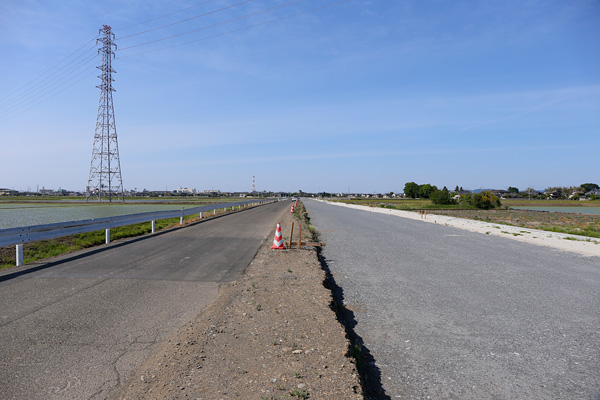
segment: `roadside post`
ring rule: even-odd
[[[17,244],[16,247],[16,266],[22,266],[23,264],[23,244]]]

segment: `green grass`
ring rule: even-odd
[[[429,208],[433,208],[434,206],[429,199],[371,199],[334,199],[331,201],[374,207],[380,207],[403,210],[415,210]]]
[[[600,207],[600,200],[594,200],[592,201],[588,200],[584,201],[574,200],[537,200],[515,199],[506,199],[502,200],[502,204],[509,207],[514,206],[553,206],[557,207],[561,206],[570,207]]]
[[[290,397],[295,397],[303,399],[308,399],[309,397],[308,393],[306,390],[302,389],[294,389],[288,393]]]
[[[598,238],[600,238],[600,227],[596,227],[590,223],[589,225],[582,228],[576,227],[564,227],[541,225],[540,229],[547,231],[561,233],[583,236]]]

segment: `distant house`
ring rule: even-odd
[[[192,195],[197,194],[197,190],[195,188],[191,189],[189,188],[185,188],[179,187],[176,191],[176,193],[181,194],[185,194]]]
[[[563,193],[559,191],[554,191],[550,192],[546,192],[545,194],[551,199],[559,199],[563,197]]]
[[[507,197],[506,196],[510,194],[510,192],[506,190],[493,190],[492,193],[496,196],[503,199]]]
[[[584,193],[582,192],[576,191],[567,197],[570,199],[579,198],[584,196]]]
[[[9,196],[13,195],[17,195],[19,192],[15,190],[4,188],[0,188],[0,195]]]
[[[592,195],[598,197],[600,197],[600,189],[594,189],[586,193],[585,194],[586,197],[591,197]]]

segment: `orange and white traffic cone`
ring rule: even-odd
[[[294,206],[291,206],[291,210],[290,213],[293,213],[294,211]]]
[[[273,244],[271,248],[274,249],[285,249],[284,245],[283,244],[283,240],[280,223],[277,223],[276,231],[275,234]]]

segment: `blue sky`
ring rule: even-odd
[[[337,2],[333,0],[305,0],[281,9],[213,27],[208,26],[286,3],[290,0],[133,1],[3,0],[0,4],[0,149],[0,187],[22,189],[41,187],[83,190],[87,184],[99,95],[94,40],[102,24],[112,25],[117,38],[114,104],[124,187],[131,189],[174,189],[180,186],[229,191],[250,190],[254,174],[258,190],[353,192],[402,191],[406,182],[429,183],[444,187],[487,188],[568,186],[600,181],[600,2],[583,0],[548,1],[441,1],[357,0],[246,29],[242,28]],[[126,36],[204,14],[231,5],[235,7],[133,37]],[[62,78],[52,81],[48,75],[81,55]],[[31,84],[32,80],[66,58],[64,63]],[[142,46],[128,47],[175,35],[180,36]],[[126,28],[192,6],[185,11]]]

